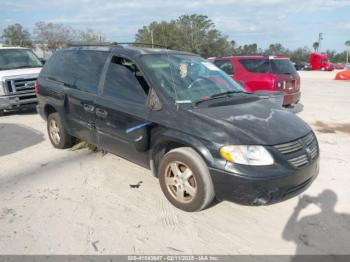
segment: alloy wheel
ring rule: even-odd
[[[52,119],[51,118],[49,125],[49,134],[51,138],[54,143],[54,144],[58,145],[60,143],[60,139],[61,140],[59,127],[56,120]]]
[[[197,193],[197,183],[192,171],[187,165],[181,162],[177,161],[171,161],[167,166],[165,170],[165,181],[166,187],[172,197],[177,201],[183,203],[188,203],[192,201],[195,197]]]

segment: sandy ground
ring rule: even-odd
[[[292,110],[312,125],[319,139],[321,150],[321,169],[318,179],[303,195],[302,201],[297,197],[279,204],[262,207],[249,207],[227,202],[222,202],[200,213],[185,213],[171,206],[162,194],[157,180],[151,176],[149,171],[132,164],[113,155],[92,154],[86,150],[75,151],[54,149],[47,138],[45,122],[35,113],[15,113],[0,118],[0,253],[5,254],[200,254],[311,254],[326,253],[341,254],[350,253],[350,160],[350,82],[339,82],[332,80],[336,72],[301,72],[302,82],[302,103]],[[129,184],[134,184],[143,181],[139,188],[130,188]]]

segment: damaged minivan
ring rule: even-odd
[[[71,147],[77,139],[86,141],[116,155],[150,169],[159,180],[160,186],[167,199],[176,207],[186,211],[197,211],[208,207],[214,199],[227,200],[246,205],[263,205],[275,203],[292,197],[303,191],[313,182],[319,171],[319,146],[315,135],[311,129],[304,121],[271,101],[246,92],[240,85],[211,63],[195,54],[165,49],[139,48],[113,44],[96,46],[72,46],[54,53],[47,62],[40,74],[36,86],[39,101],[38,110],[43,118],[47,120],[47,129],[50,140],[53,146],[60,149]]]

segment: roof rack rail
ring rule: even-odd
[[[118,46],[118,44],[113,42],[114,43],[107,42],[95,43],[91,44],[93,43],[75,42],[77,43],[72,43],[68,44],[68,47],[81,46],[98,46],[105,47],[114,46]]]
[[[93,46],[110,47],[117,46],[122,47],[122,45],[142,45],[146,46],[159,47],[167,49],[169,49],[169,46],[165,46],[157,44],[148,43],[138,42],[111,42],[93,43],[95,44],[79,42],[77,43],[72,43],[68,44],[68,47],[85,46]]]
[[[122,45],[126,44],[133,45],[140,45],[159,47],[169,49],[169,46],[166,46],[158,44],[151,43],[137,42],[114,42],[114,44]]]

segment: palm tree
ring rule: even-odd
[[[348,40],[345,42],[345,46],[347,47],[347,56],[346,63],[349,63],[349,54],[350,44],[350,40]]]
[[[314,42],[313,45],[313,47],[316,53],[318,52],[319,46],[319,42]]]

